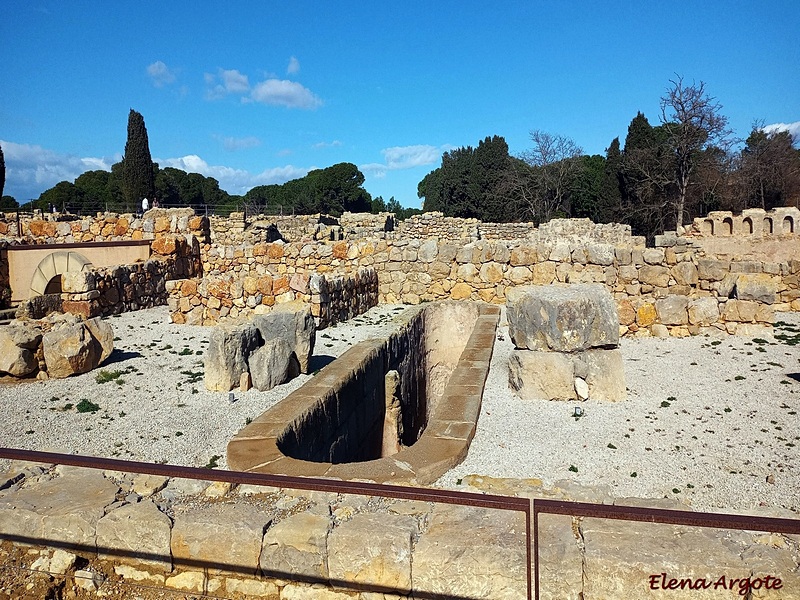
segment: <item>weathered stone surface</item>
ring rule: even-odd
[[[646,327],[651,325],[656,322],[658,315],[655,307],[652,303],[646,302],[639,306],[637,312],[636,321],[639,326]]]
[[[539,516],[540,588],[540,600],[581,600],[581,592],[583,587],[581,550],[572,517],[563,515],[550,515],[544,514]]]
[[[659,287],[666,287],[669,285],[670,277],[670,271],[667,267],[648,265],[644,265],[638,269],[638,280],[642,283]]]
[[[328,559],[330,578],[337,580],[389,588],[401,593],[411,590],[411,539],[417,532],[417,524],[415,518],[406,516],[362,513],[335,528],[329,536],[328,542],[329,554]]]
[[[678,285],[697,285],[699,279],[697,267],[693,263],[686,261],[676,264],[672,269],[672,274]]]
[[[715,582],[723,575],[729,580],[733,578],[747,578],[751,573],[751,566],[744,563],[740,555],[744,548],[733,539],[709,529],[678,528],[666,525],[592,519],[585,519],[581,526],[585,545],[584,598],[641,598],[645,589],[649,598],[674,598],[678,593],[694,599],[716,599],[736,597],[737,591],[717,589],[650,589],[650,575],[656,575],[660,588],[661,573],[666,573],[666,579],[703,578]]]
[[[278,306],[269,314],[255,316],[251,324],[258,329],[263,341],[279,338],[284,339],[294,351],[300,366],[300,372],[308,374],[308,366],[314,349],[316,330],[316,326],[310,308],[307,304],[291,302]]]
[[[114,348],[114,333],[110,324],[98,317],[86,320],[85,324],[91,335],[100,347],[100,353],[98,365],[103,363],[111,354]]]
[[[274,338],[266,341],[264,345],[258,348],[251,353],[247,361],[251,384],[257,389],[261,391],[269,390],[280,384],[286,383],[298,375],[300,371],[299,364],[293,349],[284,338]]]
[[[749,300],[769,304],[774,304],[777,300],[777,283],[776,278],[768,274],[762,273],[743,273],[738,275],[735,288],[735,295],[738,300]]]
[[[588,368],[585,380],[588,386],[588,397],[593,400],[616,402],[624,400],[626,396],[626,388],[622,355],[620,349],[595,349],[580,353],[572,360],[580,360],[586,364]]]
[[[682,325],[688,323],[688,310],[689,298],[685,296],[671,295],[664,298],[656,300],[655,306],[659,322],[665,325]]]
[[[16,377],[25,377],[37,370],[38,364],[32,350],[15,341],[25,342],[28,335],[22,335],[34,329],[12,324],[0,328],[0,371]],[[41,331],[37,329],[38,333],[37,337],[40,341],[42,336]]]
[[[221,325],[214,328],[211,333],[208,347],[204,357],[204,379],[206,388],[213,391],[229,391],[240,383],[241,374],[247,370],[247,360],[251,353],[259,346],[260,336],[258,329],[251,323],[241,325]]]
[[[734,322],[743,322],[743,323],[755,321],[759,306],[756,302],[732,299],[727,301],[724,306],[722,313],[722,320]]]
[[[572,359],[566,354],[554,352],[519,350],[514,350],[509,361],[509,385],[522,399],[572,400],[576,398],[574,369]]]
[[[48,375],[53,378],[64,378],[74,374],[85,373],[98,366],[102,348],[95,341],[86,325],[81,323],[70,326],[65,326],[49,332],[44,335],[42,341],[44,358],[47,366]]]
[[[522,514],[464,507],[436,507],[431,515],[429,529],[421,535],[416,545],[414,554],[413,583],[414,589],[424,593],[478,600],[511,600],[526,597],[525,570],[526,552],[524,543],[525,521]]]
[[[714,281],[721,281],[730,270],[730,262],[711,259],[699,259],[697,266],[699,279],[704,279]]]
[[[81,270],[82,271],[68,271],[61,274],[61,288],[63,293],[84,293],[95,289],[96,285],[96,280],[94,272]]]
[[[709,325],[718,322],[720,317],[719,304],[716,298],[710,297],[693,299],[689,302],[688,309],[688,315],[689,323],[693,325]]]
[[[98,471],[61,467],[61,476],[12,492],[5,493],[0,499],[0,529],[4,534],[55,541],[77,546],[81,545],[94,546],[97,521],[103,516],[105,507],[114,502],[118,486],[106,478]]]
[[[548,349],[565,352],[605,346],[616,346],[619,340],[619,321],[615,302],[605,287],[598,284],[575,284],[566,286],[527,286],[511,290],[507,292],[509,333],[516,347],[534,350]]]
[[[327,541],[331,523],[330,518],[308,512],[303,512],[289,517],[270,527],[264,536],[260,562],[261,569],[266,575],[278,578],[288,578],[287,573],[314,578],[328,578],[328,568]]]
[[[181,559],[204,561],[218,568],[213,570],[233,570],[238,573],[243,569],[254,574],[258,567],[264,529],[270,519],[269,514],[249,505],[235,504],[208,504],[194,508],[190,507],[183,511],[175,514],[171,540],[171,550],[176,563]]]
[[[280,600],[353,600],[353,596],[347,593],[334,591],[323,587],[319,585],[313,587],[305,584],[293,583],[288,583],[281,591]]]
[[[170,550],[171,521],[150,499],[133,504],[129,504],[113,510],[100,519],[97,524],[97,546],[101,555],[121,562],[148,565],[168,571],[172,569]],[[104,553],[102,548],[112,549],[111,553]]]
[[[615,257],[615,250],[613,246],[609,244],[590,244],[586,246],[586,254],[588,262],[596,265],[609,266],[613,264]]]

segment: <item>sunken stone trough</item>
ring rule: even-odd
[[[602,284],[570,284],[566,285],[527,286],[509,290],[507,297],[507,314],[510,336],[515,346],[509,364],[509,385],[522,399],[619,401],[625,398],[626,390],[622,357],[619,348],[619,322],[616,304],[607,289]]]
[[[319,476],[387,482],[431,483],[466,457],[479,415],[483,391],[490,364],[500,309],[496,305],[443,301],[410,308],[394,318],[398,328],[383,338],[362,341],[323,369],[308,382],[242,429],[227,445],[228,467],[234,470],[301,476]]]

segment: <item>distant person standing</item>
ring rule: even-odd
[[[143,215],[149,208],[149,203],[148,198],[144,197],[141,204]]]

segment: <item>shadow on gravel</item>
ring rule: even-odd
[[[328,355],[313,355],[309,362],[309,372],[313,373],[323,368],[335,360],[336,357]]]
[[[144,356],[138,352],[123,351],[118,349],[114,349],[103,365],[107,365],[122,362],[129,359],[141,357]]]
[[[787,376],[795,381],[800,382],[800,373],[788,373]]]

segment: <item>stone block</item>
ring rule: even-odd
[[[688,261],[684,261],[677,264],[671,268],[672,275],[678,285],[696,286],[699,279],[697,267],[692,263]]]
[[[240,575],[243,571],[255,574],[259,566],[259,558],[262,546],[263,531],[270,519],[270,514],[247,504],[208,504],[194,507],[190,506],[175,514],[171,540],[171,550],[176,564],[183,560],[207,562],[211,571],[233,571]]]
[[[688,319],[690,324],[705,326],[718,322],[720,317],[719,304],[716,298],[710,297],[692,299],[688,306]]]
[[[101,518],[97,524],[97,545],[101,558],[155,567],[168,572],[172,569],[170,549],[171,521],[150,499],[133,504],[129,504],[113,510]],[[104,553],[104,548],[111,551]]]
[[[407,516],[361,513],[355,515],[348,521],[341,524],[330,533],[328,540],[329,555],[328,560],[329,572],[331,579],[363,585],[389,588],[401,593],[411,591],[412,575],[411,563],[412,555],[412,538],[418,534],[418,528],[415,518]]]
[[[574,368],[572,359],[564,353],[526,350],[514,350],[509,361],[509,385],[520,398],[527,399],[563,400],[571,400],[576,398]]]
[[[671,276],[670,271],[667,267],[648,265],[644,265],[639,268],[638,273],[638,280],[642,283],[658,287],[667,287]]]
[[[293,349],[285,338],[277,337],[265,341],[264,345],[254,350],[247,359],[250,381],[254,387],[260,391],[266,391],[289,381],[298,375],[300,371],[299,363]],[[246,376],[247,372],[241,375]]]
[[[304,512],[290,516],[269,528],[264,536],[260,564],[261,572],[268,576],[287,580],[297,576],[326,579],[328,576],[328,566],[327,543],[331,523],[330,518],[308,512]]]
[[[764,273],[740,273],[737,278],[734,292],[737,299],[742,300],[750,300],[767,304],[774,304],[777,300],[777,290],[778,278]]]
[[[611,295],[602,284],[575,284],[548,286],[527,286],[509,290],[507,294],[508,308],[509,334],[517,348],[535,350],[547,349],[563,352],[568,352],[596,347],[617,346],[619,339],[619,319],[615,303]]]
[[[206,388],[212,391],[222,391],[227,392],[240,383],[241,374],[248,370],[247,361],[251,353],[259,346],[261,338],[258,329],[252,324],[242,324],[240,325],[220,325],[212,329],[209,344],[204,357],[204,380]]]
[[[626,388],[622,355],[620,349],[596,349],[579,353],[573,360],[574,361],[578,359],[587,365],[588,370],[585,380],[588,387],[588,397],[592,400],[615,402],[624,400],[626,396]]]
[[[655,306],[659,322],[665,325],[683,325],[688,323],[688,312],[689,298],[685,296],[674,295],[670,295],[655,301]]]
[[[264,341],[277,338],[285,339],[294,352],[299,363],[301,373],[307,373],[315,342],[316,332],[316,326],[309,306],[300,302],[290,302],[275,306],[274,310],[268,314],[255,317],[252,322],[259,332]]]

